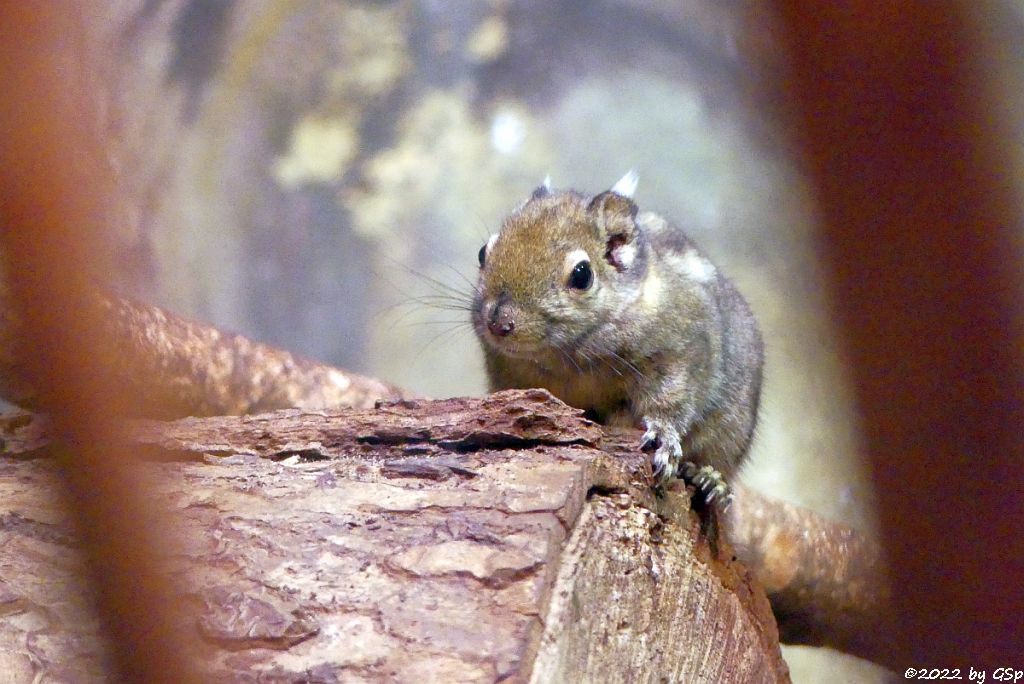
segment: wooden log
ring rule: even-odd
[[[730,556],[712,559],[681,487],[655,498],[646,457],[636,451],[632,435],[607,434],[544,391],[534,390],[473,399],[383,404],[373,409],[322,412],[291,410],[264,415],[129,423],[130,441],[152,459],[142,467],[152,484],[154,510],[171,517],[179,534],[166,542],[165,562],[203,646],[194,656],[225,679],[336,681],[789,681],[768,601],[748,570]],[[17,683],[41,674],[80,681],[100,680],[106,667],[98,623],[90,616],[75,538],[52,498],[55,464],[46,458],[0,460],[0,679]],[[5,452],[17,451],[26,443],[8,439]],[[4,429],[9,438],[27,425]]]

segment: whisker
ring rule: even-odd
[[[612,359],[621,363],[624,367],[632,372],[638,379],[642,381],[646,380],[646,375],[635,366],[635,365],[624,358],[616,352],[613,351],[608,354]]]
[[[460,325],[451,326],[442,330],[433,336],[424,344],[413,358],[413,362],[418,361],[425,351],[443,336],[447,335],[460,330],[462,326]]]
[[[419,301],[423,303],[435,303],[439,302],[446,303],[455,303],[469,305],[473,302],[469,297],[460,297],[451,295],[433,294],[410,296],[408,299],[412,301]]]
[[[437,326],[446,326],[452,330],[464,328],[468,330],[472,330],[472,326],[470,322],[466,321],[452,320],[413,320],[394,324],[396,328],[409,329],[423,329],[428,332],[438,330]]]
[[[469,293],[463,291],[458,288],[439,279],[408,268],[409,273],[417,277],[423,282],[431,287],[437,295],[443,295],[454,296],[459,298],[468,299]],[[475,293],[475,285],[470,287]]]
[[[564,360],[568,360],[575,368],[579,373],[583,373],[582,369],[572,356],[565,348],[560,345],[555,345],[555,349],[559,351]],[[563,369],[565,369],[565,365],[563,360]]]
[[[402,323],[425,307],[438,310],[446,310],[469,314],[473,311],[473,298],[475,287],[466,276],[449,266],[452,271],[469,286],[468,290],[454,286],[385,256],[384,258],[405,273],[413,277],[413,281],[426,286],[431,291],[422,295],[410,295],[408,283],[399,284],[391,275],[392,271],[386,272],[375,268],[375,275],[393,291],[400,296],[401,300],[383,307],[374,314],[374,319],[379,320],[397,310],[402,312],[394,318],[393,325],[397,325]]]
[[[469,287],[471,291],[475,292],[478,286],[478,283],[472,280],[465,274],[448,263],[447,268]]]
[[[396,325],[404,321],[414,314],[422,310],[420,307],[414,306],[410,300],[406,300],[393,303],[375,312],[372,320],[376,323],[393,316],[393,320],[389,320],[390,325]]]
[[[472,306],[463,302],[459,302],[440,300],[434,301],[434,300],[419,298],[411,298],[410,301],[425,307],[437,310],[458,311],[469,313],[474,310]]]

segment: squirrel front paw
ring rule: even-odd
[[[650,418],[644,418],[644,425],[646,430],[642,438],[640,447],[643,452],[653,452],[652,461],[652,471],[658,485],[664,485],[677,474],[682,458],[682,450],[678,431],[671,423]]]
[[[733,496],[730,488],[724,477],[717,469],[707,465],[701,466],[691,461],[683,462],[683,457],[679,433],[671,423],[650,418],[644,418],[644,425],[646,430],[641,440],[640,449],[645,452],[653,452],[652,461],[652,469],[657,486],[663,486],[674,477],[679,477],[687,484],[695,487],[700,498],[709,505],[717,501],[719,508],[723,511],[727,510],[732,502]]]

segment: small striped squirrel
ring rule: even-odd
[[[710,512],[704,526],[717,547],[717,516],[732,500],[728,484],[749,451],[758,411],[763,359],[763,341],[749,306],[733,285],[680,230],[652,212],[640,212],[633,199],[638,177],[631,171],[609,190],[593,196],[551,189],[549,178],[511,215],[479,251],[480,273],[471,309],[473,327],[483,346],[491,390],[541,387],[604,423],[643,426],[642,449],[653,453],[652,469],[660,486],[676,475],[697,488],[698,509]]]

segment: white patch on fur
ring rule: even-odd
[[[542,185],[544,188],[550,192],[552,188],[552,180],[550,175],[546,175],[543,180]]]
[[[563,280],[567,280],[575,266],[582,261],[590,261],[590,257],[586,251],[582,249],[577,249],[568,253],[564,259],[563,274]]]
[[[612,251],[617,262],[623,269],[628,269],[632,266],[636,256],[636,246],[632,243],[619,246]]]
[[[663,232],[668,228],[668,224],[666,220],[653,212],[645,211],[638,214],[636,220],[639,225],[643,226],[646,231],[651,234],[657,234]]]
[[[669,257],[669,261],[678,271],[691,280],[701,283],[706,283],[711,281],[716,277],[717,273],[716,269],[712,263],[692,249],[688,249],[682,255]]]
[[[648,269],[648,273],[644,280],[641,293],[640,304],[647,311],[656,311],[659,305],[663,288],[663,282],[656,269],[652,267]]]
[[[612,186],[611,191],[628,198],[632,198],[637,188],[639,177],[635,169],[630,169],[627,173]]]
[[[492,234],[488,239],[485,249],[485,256],[490,253],[499,236],[496,234]]]

